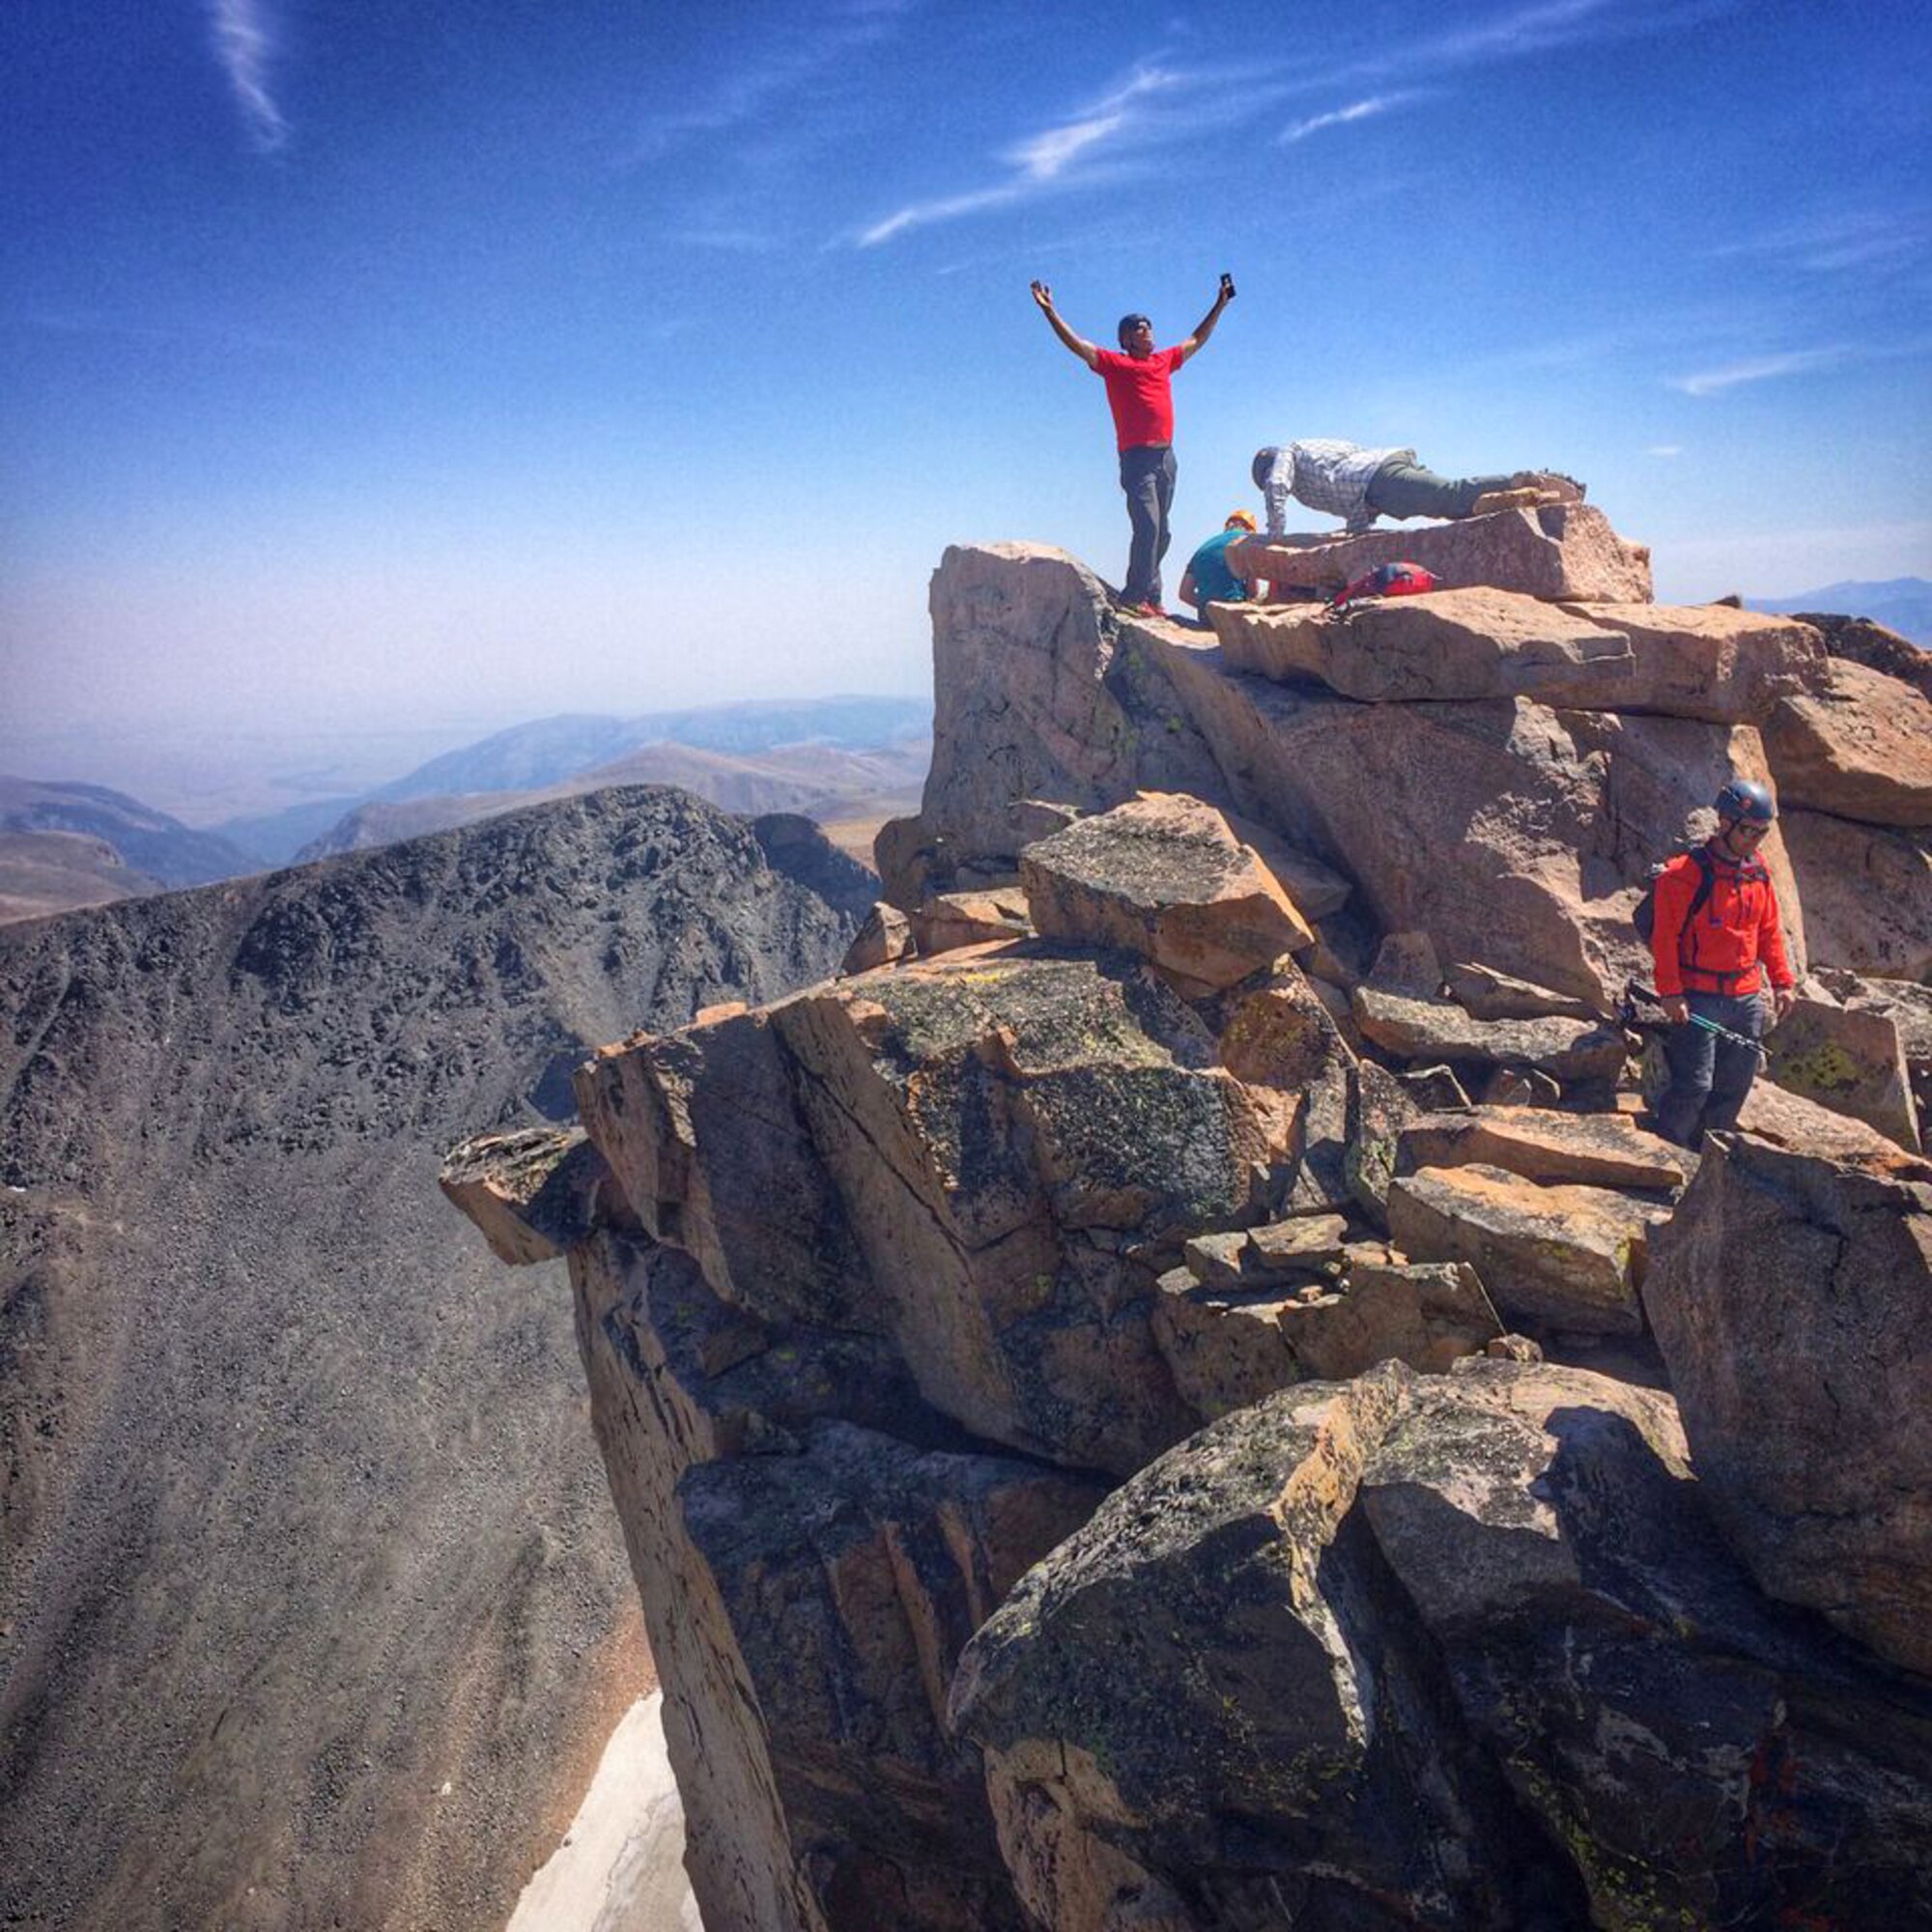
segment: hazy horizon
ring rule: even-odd
[[[1224,14],[1169,6],[989,7],[963,17],[904,0],[665,14],[611,0],[377,19],[279,0],[69,10],[32,0],[0,14],[0,135],[14,215],[1,239],[0,660],[10,768],[82,730],[128,738],[396,731],[449,744],[558,710],[631,712],[764,696],[927,690],[926,582],[947,543],[1018,537],[1061,546],[1118,582],[1126,541],[1101,386],[1053,341],[1026,292],[1042,275],[1075,327],[1104,342],[1122,309],[1147,309],[1164,342],[1186,332],[1228,268],[1241,294],[1177,388],[1180,474],[1173,568],[1250,490],[1252,449],[1302,433],[1413,445],[1444,470],[1547,464],[1578,472],[1621,531],[1653,547],[1660,598],[1782,597],[1837,580],[1932,575],[1925,364],[1932,343],[1920,9],[1879,3],[1843,21],[1776,0],[1505,0],[1455,17],[1402,0],[1229,39]]]

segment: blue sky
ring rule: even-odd
[[[1065,545],[1117,582],[1126,541],[1100,384],[1052,341],[1026,290],[1042,275],[1074,327],[1102,341],[1122,310],[1147,309],[1164,342],[1191,327],[1227,268],[1241,291],[1210,346],[1179,378],[1178,543],[1190,547],[1243,499],[1252,449],[1300,434],[1409,444],[1449,471],[1547,464],[1579,473],[1624,533],[1654,545],[1661,595],[1781,594],[1842,578],[1932,573],[1927,362],[1932,354],[1932,189],[1923,104],[1932,33],[1920,5],[1581,0],[1198,11],[1160,5],[923,7],[905,0],[663,8],[603,0],[487,0],[378,8],[338,0],[13,0],[0,14],[0,684],[17,742],[81,718],[178,732],[272,717],[416,725],[843,690],[919,691],[929,673],[925,582],[947,542],[1026,537]]]

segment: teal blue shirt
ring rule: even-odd
[[[1226,560],[1226,553],[1231,544],[1252,533],[1237,526],[1223,530],[1201,545],[1191,557],[1188,568],[1192,575],[1197,598],[1201,603],[1245,601],[1247,594],[1246,584],[1234,575]]]

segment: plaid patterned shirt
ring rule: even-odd
[[[1288,499],[1293,497],[1311,509],[1344,518],[1350,532],[1366,529],[1376,522],[1376,512],[1368,507],[1365,494],[1377,470],[1393,457],[1413,463],[1417,458],[1414,449],[1380,448],[1366,449],[1341,440],[1303,440],[1264,451],[1256,458],[1255,476],[1266,503],[1266,534],[1284,534]]]

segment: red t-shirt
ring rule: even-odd
[[[1103,379],[1116,426],[1118,445],[1122,450],[1142,446],[1169,444],[1173,439],[1172,373],[1181,362],[1183,350],[1177,346],[1153,351],[1147,358],[1135,358],[1118,351],[1097,350],[1094,369]]]

